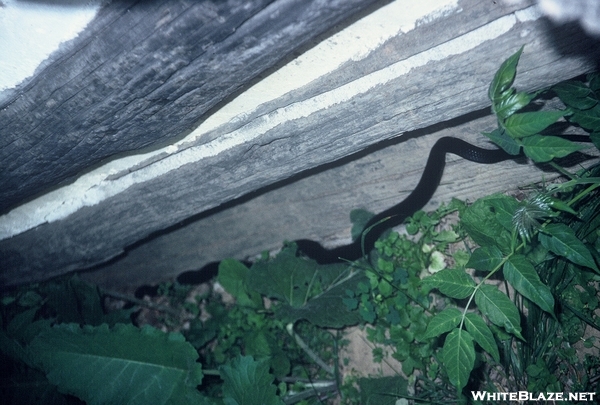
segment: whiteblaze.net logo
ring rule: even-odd
[[[474,400],[483,401],[513,401],[517,402],[536,401],[593,401],[597,393],[591,392],[584,392],[568,393],[558,392],[532,393],[527,391],[509,392],[498,392],[476,391],[470,391]]]

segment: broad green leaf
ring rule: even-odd
[[[518,201],[513,197],[500,194],[486,199],[486,202],[493,212],[498,221],[508,232],[512,232],[513,228],[513,219],[515,211],[518,209],[519,205]]]
[[[510,257],[503,267],[503,273],[507,281],[522,295],[537,305],[543,310],[554,316],[554,299],[550,290],[546,285],[542,283],[535,269],[525,256],[519,255],[515,255]]]
[[[497,287],[487,284],[481,284],[475,294],[475,302],[480,310],[492,323],[505,328],[507,332],[511,333],[521,339],[523,339],[521,335],[520,319],[518,310],[506,295],[499,291]]]
[[[242,356],[232,360],[229,364],[220,367],[219,371],[222,379],[224,380],[223,390],[224,402],[227,405],[283,405],[283,402],[276,394],[277,387],[273,384],[274,376],[269,373],[269,364],[267,359],[256,361],[250,356]]]
[[[253,264],[251,268],[247,281],[250,288],[270,298],[275,298],[283,301],[294,307],[300,307],[305,304],[311,293],[317,279],[317,270],[319,266],[316,261],[308,259],[298,256],[296,244],[291,244],[286,246],[279,252],[275,258],[267,261],[260,261]],[[345,265],[340,270],[345,270]]]
[[[199,402],[201,398],[196,388],[201,382],[203,376],[200,363],[196,363],[198,352],[177,333],[164,333],[151,327],[137,328],[131,325],[117,325],[110,330],[106,325],[80,328],[77,324],[61,324],[39,334],[31,343],[29,348],[32,358],[36,358],[40,368],[46,373],[48,380],[62,392],[77,396],[91,405],[126,403],[131,405],[138,404],[194,404]]]
[[[288,305],[282,305],[277,312],[277,316],[287,322],[294,322],[300,319],[304,319],[319,327],[332,328],[340,328],[358,324],[362,319],[359,312],[348,310],[346,303],[347,295],[346,290],[350,290],[354,291],[358,288],[358,284],[362,282],[366,282],[367,278],[363,271],[346,269],[349,270],[338,280],[333,284],[329,285],[325,291],[309,300],[305,304],[300,307],[292,307]]]
[[[582,127],[591,132],[600,132],[600,103],[595,106],[587,110],[575,110],[573,114],[569,120],[578,124]]]
[[[600,272],[589,250],[576,236],[573,230],[569,227],[560,223],[552,223],[541,229],[543,232],[539,233],[539,240],[545,248],[557,255],[565,257],[568,260],[576,264],[593,269],[597,272]]]
[[[502,262],[504,258],[501,251],[495,246],[485,246],[478,248],[472,253],[470,258],[466,266],[467,268],[471,268],[482,271],[491,271],[497,268]]]
[[[508,202],[502,204],[502,200],[510,199],[512,198],[504,195],[495,194],[478,200],[466,209],[461,215],[462,225],[472,239],[481,246],[495,246],[499,248],[502,253],[507,254],[511,252],[512,239],[511,234],[506,228],[506,220],[504,215],[496,216],[496,206],[507,206]]]
[[[445,269],[423,279],[423,284],[430,288],[435,288],[447,296],[452,298],[461,299],[468,297],[474,292],[475,283],[472,278],[468,274],[461,270],[455,269]]]
[[[555,85],[552,89],[559,97],[564,104],[570,107],[580,110],[585,110],[593,107],[598,103],[598,99],[595,97],[590,88],[580,81],[566,81]]]
[[[502,98],[499,102],[493,105],[493,112],[497,115],[499,119],[503,120],[515,113],[519,110],[528,105],[531,101],[538,93],[531,93],[517,92],[519,93],[514,93]]]
[[[436,315],[430,320],[425,333],[422,339],[429,339],[427,338],[437,337],[455,328],[459,325],[462,315],[462,314],[458,309],[454,308],[446,308],[441,312]]]
[[[260,308],[262,305],[262,298],[257,292],[249,290],[246,281],[250,270],[242,263],[234,259],[226,259],[219,262],[218,273],[218,280],[225,290],[233,296],[239,305],[254,308]]]
[[[496,73],[490,85],[488,92],[489,99],[491,100],[494,105],[498,104],[503,98],[507,96],[506,92],[513,84],[516,74],[516,68],[523,49],[522,46],[517,52],[504,61]]]
[[[359,283],[366,280],[364,272],[351,269],[347,264],[341,263],[326,265],[319,265],[316,261],[297,256],[297,248],[295,244],[289,244],[275,258],[266,262],[257,262],[251,267],[248,279],[248,284],[250,288],[268,297],[283,301],[276,314],[287,322],[292,322],[303,318],[316,325],[324,327],[340,327],[357,324],[360,320],[359,314],[354,311],[349,311],[344,301],[347,297],[346,290],[355,291]]]
[[[466,385],[470,374],[474,367],[475,353],[472,336],[467,331],[460,329],[455,329],[447,336],[443,348],[443,362],[446,368],[447,374],[452,384],[456,387],[459,393]]]
[[[496,362],[499,362],[499,351],[491,331],[483,319],[475,313],[467,313],[464,322],[467,331],[471,334],[474,339],[485,351],[489,353]]]
[[[539,163],[548,162],[554,158],[558,158],[566,156],[574,152],[586,148],[584,146],[559,137],[551,136],[534,135],[523,139],[522,142],[524,153],[534,161]]]
[[[506,152],[514,156],[520,153],[521,146],[514,139],[507,135],[505,131],[497,128],[490,133],[482,133],[486,136]]]
[[[538,111],[534,112],[529,112],[514,114],[504,120],[503,125],[507,133],[513,138],[517,139],[527,137],[538,133],[557,121],[560,118],[565,115],[567,111]]]

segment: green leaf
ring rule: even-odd
[[[513,198],[503,195],[495,194],[478,200],[465,210],[461,216],[462,224],[464,228],[475,242],[481,246],[496,246],[502,253],[507,254],[511,252],[512,239],[511,232],[507,228],[507,214],[512,206],[518,206],[517,202]],[[496,212],[497,208],[502,208],[499,213]]]
[[[430,288],[436,288],[445,295],[452,298],[461,299],[468,297],[474,292],[475,283],[472,278],[468,274],[461,270],[455,269],[445,269],[423,279],[423,284]]]
[[[252,266],[248,279],[249,287],[270,298],[276,298],[284,303],[278,307],[277,315],[287,322],[292,322],[303,318],[318,326],[327,327],[340,327],[358,324],[360,317],[355,311],[349,311],[344,301],[347,297],[346,290],[355,291],[361,281],[367,281],[364,272],[353,269],[343,263],[324,265],[319,265],[316,261],[297,256],[297,248],[295,244],[289,244],[273,259],[266,262],[257,262]]]
[[[276,394],[277,387],[273,384],[274,378],[269,372],[269,364],[267,359],[256,361],[250,356],[241,356],[234,359],[228,364],[220,367],[219,371],[222,379],[224,380],[223,390],[224,402],[227,405],[283,405],[283,402]]]
[[[521,255],[515,255],[510,257],[503,267],[503,273],[507,281],[522,295],[537,305],[543,310],[554,316],[554,298],[549,288],[541,282],[540,278],[532,264],[528,261],[526,257]]]
[[[502,121],[524,107],[528,105],[531,101],[538,93],[532,93],[530,94],[522,92],[517,92],[519,93],[514,93],[502,98],[499,102],[493,105],[493,111]]]
[[[471,268],[482,271],[490,271],[494,270],[499,267],[502,262],[504,258],[501,251],[495,246],[482,246],[484,247],[477,248],[472,254],[466,266],[467,268]]]
[[[218,273],[218,280],[225,290],[233,296],[239,305],[254,308],[260,308],[262,305],[262,298],[257,292],[249,290],[246,281],[250,270],[242,263],[234,259],[226,259],[219,262]]]
[[[472,313],[467,313],[464,322],[466,329],[480,346],[491,355],[496,362],[499,362],[499,351],[491,331],[482,318],[476,314]]]
[[[480,310],[492,323],[505,328],[507,332],[511,333],[522,340],[519,314],[518,310],[506,295],[499,291],[495,286],[487,284],[481,284],[475,294],[475,302]]]
[[[551,136],[534,135],[529,137],[522,139],[523,150],[526,155],[536,162],[541,163],[550,161],[554,158],[558,158],[566,156],[574,152],[585,148],[585,146],[577,144],[568,140],[559,137]]]
[[[513,138],[517,139],[527,137],[538,133],[557,121],[560,118],[565,115],[567,111],[538,111],[534,112],[529,112],[514,114],[504,120],[503,125],[507,133]]]
[[[357,311],[349,311],[347,303],[347,295],[346,290],[350,290],[354,291],[358,288],[358,284],[368,280],[363,271],[347,268],[348,271],[338,280],[333,284],[329,285],[325,291],[309,300],[302,307],[292,307],[288,305],[282,305],[277,312],[277,316],[288,322],[294,322],[300,319],[304,319],[319,327],[332,328],[340,328],[358,324],[362,319],[360,315]]]
[[[459,393],[466,385],[470,374],[474,367],[475,353],[472,336],[467,331],[460,329],[455,329],[447,336],[443,348],[443,362],[445,366],[451,383],[456,387]]]
[[[41,333],[31,342],[29,348],[32,358],[36,358],[40,368],[47,374],[48,380],[62,392],[77,396],[91,405],[126,403],[131,405],[138,404],[194,404],[200,401],[200,396],[196,388],[202,381],[201,365],[197,363],[198,353],[180,334],[167,334],[150,327],[139,329],[131,325],[118,325],[111,329],[105,325],[81,328],[75,324],[61,324]]]
[[[513,84],[516,74],[516,68],[523,49],[522,46],[517,52],[504,61],[496,73],[491,83],[488,91],[488,95],[494,106],[503,100],[507,96],[506,92]]]
[[[593,269],[597,272],[600,272],[589,250],[577,237],[571,228],[561,223],[553,223],[544,227],[538,237],[542,245],[547,249],[557,255],[565,257],[568,260],[576,264]]]
[[[486,200],[487,204],[493,212],[497,220],[507,232],[512,232],[513,228],[513,219],[515,211],[518,209],[519,205],[518,201],[513,197],[500,194]]]
[[[511,155],[515,156],[520,153],[521,146],[514,139],[507,135],[505,131],[497,128],[490,133],[482,133],[486,136],[505,151]]]
[[[600,103],[595,106],[587,110],[575,110],[569,120],[578,124],[582,127],[591,132],[600,132]]]
[[[459,325],[462,315],[462,314],[458,309],[454,308],[446,308],[441,312],[436,315],[430,320],[425,333],[422,339],[429,339],[427,338],[437,337],[453,329]]]
[[[585,110],[593,107],[598,103],[598,99],[594,95],[590,88],[580,81],[565,81],[553,86],[552,90],[556,93],[563,103],[568,106],[580,110]]]
[[[374,214],[369,211],[362,209],[355,209],[350,212],[350,219],[352,224],[351,235],[352,241],[356,240],[360,238],[368,222],[374,215]]]
[[[316,261],[304,258],[298,256],[297,246],[293,243],[284,247],[278,255],[272,260],[255,262],[252,266],[247,280],[250,288],[270,298],[275,298],[283,301],[296,308],[304,305],[310,296],[317,277],[317,270],[319,266]],[[344,271],[347,266],[343,266],[339,270]]]

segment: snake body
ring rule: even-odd
[[[370,229],[364,238],[364,245],[366,254],[373,248],[375,242],[384,230],[399,225],[407,218],[426,205],[433,195],[441,180],[446,162],[446,154],[451,153],[473,162],[488,164],[493,164],[515,157],[500,149],[486,149],[475,146],[461,139],[450,137],[442,137],[436,141],[429,154],[425,168],[415,189],[400,203],[374,216],[369,220],[364,229]],[[342,260],[354,261],[362,256],[361,238],[358,238],[354,243],[329,250],[324,248],[316,242],[308,240],[299,240],[295,242],[303,253],[321,263],[330,263]]]

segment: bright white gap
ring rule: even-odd
[[[182,166],[219,153],[256,138],[283,122],[307,116],[336,104],[344,102],[376,86],[381,85],[431,61],[440,60],[452,55],[463,53],[486,41],[496,38],[511,29],[518,19],[513,15],[507,15],[472,32],[378,71],[326,93],[293,104],[256,119],[238,130],[225,134],[206,144],[177,152],[179,145],[189,142],[241,115],[248,115],[262,103],[272,100],[333,70],[346,61],[363,58],[388,39],[414,28],[418,21],[441,17],[455,10],[456,1],[430,0],[419,3],[419,10],[425,2],[430,5],[426,14],[415,11],[411,18],[407,17],[411,0],[399,0],[379,10],[327,40],[265,79],[244,93],[202,124],[197,130],[178,143],[148,154],[128,157],[111,162],[83,176],[73,183],[14,209],[0,218],[0,240],[18,234],[41,224],[62,219],[84,206],[90,206],[119,193],[134,184],[144,182]],[[133,166],[159,153],[171,155],[155,163],[114,180],[105,180],[111,175]],[[363,32],[374,26],[381,26],[380,34],[373,37]],[[321,71],[315,72],[324,60],[338,60]],[[288,78],[297,76],[302,72],[310,73],[302,80],[291,82]],[[339,52],[344,57],[331,57]]]

